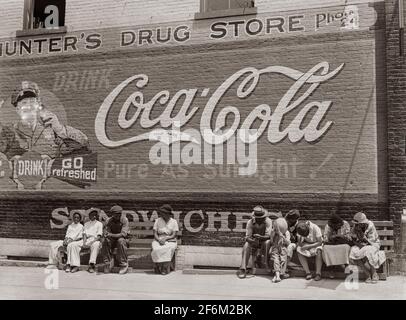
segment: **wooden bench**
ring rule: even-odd
[[[142,222],[137,222],[129,221],[129,246],[127,251],[129,267],[133,269],[153,269],[153,263],[151,258],[152,242],[154,239],[154,231],[153,229],[154,221]],[[83,248],[80,253],[81,259],[81,264],[87,265],[90,253],[90,248]],[[178,221],[179,230],[177,234],[177,241],[178,247],[182,242],[181,238],[182,236],[182,223]],[[103,261],[100,249],[97,261],[98,270],[102,271]],[[175,270],[176,256],[176,252],[172,261],[172,269]],[[118,270],[116,261],[114,264],[113,272]],[[117,249],[113,249],[113,256],[117,254]]]
[[[394,254],[394,242],[393,238],[394,234],[393,227],[393,221],[372,221],[376,228],[380,241],[381,247],[379,249],[385,251],[386,259],[385,263],[381,267],[378,271],[381,280],[386,280],[389,273],[390,262]],[[321,228],[323,233],[325,227],[327,223],[327,220],[315,220],[311,222],[316,224]]]
[[[129,222],[129,231],[130,235],[129,240],[128,257],[130,266],[135,269],[153,269],[153,263],[151,258],[152,242],[154,239],[153,220],[148,222]],[[177,242],[178,246],[182,244],[182,240],[181,239],[183,226],[181,222],[178,222],[179,230],[177,233]],[[176,252],[172,261],[172,265],[173,269],[175,268]]]
[[[386,260],[384,264],[378,269],[378,274],[381,280],[385,280],[389,274],[389,269],[391,260],[394,254],[393,225],[393,221],[373,221],[380,239],[381,247],[380,249],[385,251],[386,256]],[[304,271],[301,266],[295,252],[294,256],[293,261],[300,268],[289,268],[292,276],[304,276]],[[336,278],[345,277],[345,274],[341,271],[342,272],[323,271],[323,277],[327,276],[331,274]],[[320,227],[323,233],[325,227],[327,223],[327,220],[309,220],[314,223]],[[256,274],[268,274],[267,270],[263,268],[256,269]],[[322,267],[325,267],[324,263]]]

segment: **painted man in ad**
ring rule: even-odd
[[[32,151],[54,158],[76,152],[85,152],[89,149],[87,136],[79,130],[61,123],[55,114],[45,108],[41,103],[39,87],[35,82],[23,81],[14,92],[11,98],[11,102],[19,116],[20,120],[12,126],[4,127],[0,127],[0,152],[4,154],[9,159],[17,155],[22,155],[28,151]]]

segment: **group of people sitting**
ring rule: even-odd
[[[315,273],[314,280],[320,281],[323,262],[329,267],[339,265],[345,267],[350,264],[354,264],[362,268],[367,275],[366,283],[375,283],[380,279],[376,271],[385,260],[385,252],[381,251],[379,237],[373,222],[367,219],[365,213],[359,212],[354,215],[352,229],[349,223],[336,214],[332,214],[325,227],[323,233],[318,225],[308,220],[300,219],[300,212],[296,209],[290,211],[283,217],[277,217],[274,221],[270,218],[270,214],[261,206],[256,206],[252,213],[252,217],[247,223],[245,241],[242,252],[242,261],[238,275],[241,279],[246,277],[249,262],[252,258],[254,271],[256,266],[262,263],[262,252],[267,268],[271,269],[270,263],[272,260],[274,275],[272,282],[278,282],[289,277],[287,267],[295,251],[306,274],[306,279],[311,280],[313,276],[309,268],[308,259],[315,259]],[[82,216],[77,212],[72,215],[73,222],[68,226],[65,239],[51,243],[49,255],[49,265],[61,267],[63,254],[67,256],[65,271],[73,273],[80,271],[80,251],[86,248],[90,249],[90,255],[88,271],[93,274],[96,270],[96,261],[101,249],[104,265],[104,273],[109,273],[114,265],[113,249],[117,249],[115,258],[120,268],[118,273],[123,274],[128,272],[129,221],[123,213],[122,207],[115,205],[110,210],[110,217],[104,224],[98,220],[98,209],[90,209],[89,220],[82,225]],[[165,204],[158,209],[159,218],[155,220],[153,228],[154,232],[151,255],[156,273],[167,274],[171,271],[173,256],[177,247],[177,233],[179,229],[177,221],[173,217],[173,211],[170,205]]]
[[[341,266],[345,267],[351,264],[361,267],[367,276],[366,283],[375,283],[380,279],[376,271],[385,260],[385,252],[380,250],[380,244],[379,237],[373,222],[367,219],[365,213],[359,212],[355,214],[352,221],[353,227],[351,228],[349,223],[336,214],[332,214],[323,232],[318,225],[308,220],[300,219],[300,212],[296,209],[290,211],[283,217],[279,217],[272,221],[267,210],[260,206],[256,206],[253,211],[252,218],[247,224],[245,242],[242,252],[242,260],[238,276],[245,279],[247,272],[247,268],[250,258],[252,259],[254,274],[256,266],[262,262],[262,251],[267,269],[271,269],[269,260],[272,260],[274,273],[273,282],[278,282],[289,277],[287,267],[295,251],[306,274],[306,279],[311,280],[313,276],[309,268],[308,259],[315,259],[315,273],[314,280],[320,281],[323,261],[328,266]]]
[[[50,243],[49,261],[48,263],[49,267],[57,267],[61,268],[64,264],[62,258],[65,254],[67,257],[65,271],[73,273],[80,271],[80,253],[82,249],[90,249],[90,257],[89,261],[88,272],[93,273],[96,271],[96,261],[100,251],[102,255],[104,264],[104,273],[109,273],[114,265],[113,249],[117,248],[115,258],[120,267],[119,274],[125,274],[128,270],[128,262],[127,249],[129,245],[129,222],[127,218],[123,213],[122,207],[115,205],[110,210],[110,217],[104,224],[99,221],[98,213],[98,209],[91,209],[89,213],[89,220],[82,225],[82,216],[79,212],[74,213],[72,218],[73,222],[68,226],[64,240],[57,241]],[[179,230],[177,222],[173,217],[172,209],[170,205],[163,205],[158,210],[159,218],[155,220],[153,228],[154,232],[154,239],[152,242],[152,249],[151,256],[154,263],[154,268],[156,273],[167,274],[171,271],[171,262],[177,246],[177,233]]]

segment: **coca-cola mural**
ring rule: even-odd
[[[34,83],[39,87],[42,108],[51,112],[68,131],[51,135],[49,139],[70,138],[72,147],[64,153],[49,157],[28,147],[29,155],[22,153],[17,160],[10,158],[5,143],[8,135],[2,134],[0,144],[0,190],[18,189],[114,191],[137,192],[143,191],[202,192],[223,191],[285,193],[359,193],[377,194],[383,158],[377,151],[381,121],[379,115],[383,107],[379,102],[384,89],[378,85],[383,59],[379,58],[380,46],[379,37],[366,34],[360,37],[355,35],[377,21],[373,8],[351,27],[338,28],[343,41],[330,41],[322,27],[329,28],[342,17],[337,9],[332,13],[313,10],[311,15],[303,13],[303,21],[316,23],[313,34],[319,33],[327,41],[321,41],[316,37],[293,44],[280,35],[279,41],[253,40],[251,35],[243,34],[244,43],[226,41],[210,36],[230,27],[230,22],[199,22],[188,27],[188,38],[170,46],[153,44],[149,50],[148,41],[142,46],[127,45],[133,36],[131,32],[117,31],[114,38],[127,43],[112,47],[112,30],[107,37],[101,33],[95,51],[58,58],[56,54],[36,59],[12,59],[0,65],[0,121],[2,128],[13,126],[19,119],[11,97],[13,90],[23,82]],[[299,29],[299,17],[289,25],[297,32],[310,32],[308,28]],[[200,47],[193,35],[207,33]],[[213,42],[207,47],[207,36]],[[358,90],[351,90],[356,81]],[[278,37],[270,31],[269,37]]]

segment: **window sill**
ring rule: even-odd
[[[199,20],[217,18],[224,17],[237,16],[248,15],[252,15],[257,14],[257,10],[256,6],[251,8],[239,8],[235,9],[219,10],[207,12],[203,12],[195,13],[195,20]]]
[[[18,30],[16,32],[16,37],[36,36],[41,35],[57,34],[66,33],[67,31],[67,27],[65,26],[53,29],[40,28],[36,29]]]

